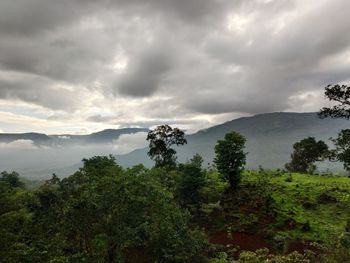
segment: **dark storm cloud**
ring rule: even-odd
[[[203,114],[244,113],[250,114],[264,112],[288,110],[300,94],[310,92],[321,93],[325,84],[349,80],[350,58],[350,42],[348,13],[350,2],[346,0],[253,0],[237,1],[215,0],[112,0],[95,1],[77,0],[1,0],[0,8],[0,98],[21,100],[52,109],[85,111],[88,106],[80,95],[82,90],[89,90],[91,98],[99,98],[99,105],[92,104],[95,108],[81,119],[98,123],[125,122],[128,113],[149,118],[151,123],[172,118],[184,119]],[[133,103],[123,102],[123,120],[111,113],[112,117],[99,114],[96,108],[104,107],[104,112],[113,112],[112,105],[126,98]],[[56,88],[63,83],[70,88]]]
[[[120,86],[119,91],[121,94],[136,97],[146,97],[151,95],[157,91],[160,85],[166,76],[166,74],[171,68],[173,64],[173,60],[171,56],[169,49],[165,52],[161,50],[155,50],[151,49],[146,51],[137,58],[138,61],[131,61],[130,69],[126,75],[122,77],[119,84]]]

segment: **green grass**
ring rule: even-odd
[[[283,236],[292,239],[300,239],[314,241],[326,242],[330,238],[341,234],[344,230],[347,220],[350,220],[350,178],[345,177],[327,176],[298,174],[296,173],[291,174],[287,173],[246,171],[243,176],[242,181],[242,188],[245,184],[252,183],[262,186],[265,185],[266,190],[270,193],[274,200],[274,210],[276,214],[274,222],[266,227],[276,235]],[[321,194],[325,194],[334,198],[337,201],[329,202],[320,202],[318,199]],[[311,228],[307,232],[301,228],[308,222]],[[289,221],[295,222],[292,227],[285,227],[285,221]]]

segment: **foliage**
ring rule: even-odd
[[[214,150],[216,155],[214,161],[220,174],[229,182],[232,189],[236,189],[240,180],[241,173],[244,167],[246,159],[246,154],[244,151],[246,139],[240,134],[235,132],[231,132],[226,134],[223,140],[218,140]]]
[[[332,140],[336,147],[336,149],[332,151],[331,158],[331,160],[338,160],[342,162],[345,170],[349,171],[350,169],[350,129],[346,129],[340,131],[337,138],[333,139]]]
[[[339,104],[332,107],[324,107],[320,110],[319,115],[322,118],[330,117],[335,118],[342,118],[349,119],[350,117],[350,86],[346,85],[341,85],[338,84],[334,85],[328,85],[325,89],[325,96],[331,101],[336,102]]]
[[[2,182],[6,184],[12,189],[17,188],[21,188],[23,189],[25,185],[24,184],[20,179],[19,176],[19,174],[15,172],[7,173],[9,172],[3,171],[5,172],[1,172],[0,182]]]
[[[28,248],[25,243],[25,239],[26,223],[30,215],[24,210],[24,204],[26,196],[23,188],[23,184],[19,179],[18,174],[14,172],[10,173],[2,171],[0,181],[0,257],[0,262],[6,262],[13,263],[21,261],[27,252]]]
[[[190,159],[189,163],[196,167],[203,169],[202,168],[203,162],[203,158],[200,154],[197,153]]]
[[[181,202],[186,206],[193,205],[197,208],[200,206],[201,200],[200,190],[204,186],[206,182],[205,173],[201,166],[203,160],[201,156],[197,154],[187,163],[179,165],[179,169],[181,176],[178,187],[178,191]]]
[[[23,253],[28,262],[123,262],[133,254],[140,253],[147,262],[192,262],[194,258],[200,258],[202,252],[206,245],[206,241],[201,231],[190,228],[188,223],[189,217],[176,203],[172,192],[166,189],[154,174],[153,170],[149,170],[141,166],[136,166],[125,171],[115,163],[115,158],[102,156],[83,160],[84,166],[73,175],[61,180],[55,176],[38,189],[31,193],[22,206],[24,210],[16,210],[16,218],[21,219],[27,227],[22,229],[27,232],[22,234],[9,225],[12,221],[18,223],[13,216],[4,215],[10,208],[3,212],[0,216],[0,221],[7,231],[0,236],[5,238],[9,244],[3,243],[6,249],[11,246],[13,251],[1,257],[10,259],[5,262],[27,262],[20,258]],[[11,237],[22,239],[22,243],[14,243]],[[1,200],[7,204],[10,200]],[[17,229],[21,230],[18,224]]]
[[[314,162],[323,160],[327,156],[328,152],[328,146],[322,141],[316,141],[314,137],[308,137],[294,144],[293,147],[294,150],[291,156],[291,162],[286,164],[286,169],[292,172],[299,172],[306,173],[311,168],[314,172]]]
[[[32,190],[25,189],[17,173],[2,172],[0,179],[0,262],[24,262],[88,263],[137,262],[208,262],[208,256],[214,263],[258,263],[262,262],[285,263],[327,263],[350,262],[349,248],[350,244],[350,178],[325,175],[312,175],[265,170],[253,171],[242,171],[245,160],[244,146],[245,138],[237,133],[233,132],[226,135],[224,139],[217,142],[215,160],[218,170],[207,170],[202,167],[203,160],[198,153],[189,161],[169,169],[169,164],[149,169],[139,165],[125,169],[118,165],[113,156],[97,156],[83,160],[83,167],[69,177],[61,179],[54,175],[41,186]],[[221,234],[223,230],[229,230],[229,237],[234,238],[237,234],[248,235],[266,242],[264,246],[272,246],[272,252],[280,251],[284,255],[272,254],[265,248],[252,252],[236,250],[230,251],[231,243],[226,247],[208,246],[207,242],[212,232]],[[314,240],[320,244],[315,247],[318,256],[310,252],[302,254],[296,252],[289,254],[292,241],[309,249]],[[241,186],[232,191],[226,191],[229,186],[236,187],[239,181]],[[216,257],[218,251],[224,252]],[[230,258],[234,254],[238,259]],[[205,232],[198,229],[203,227]],[[346,141],[343,137],[340,142]]]
[[[273,172],[265,171],[262,176],[260,172],[252,171],[247,171],[243,173],[241,185],[241,191],[251,185],[255,185],[259,191],[253,191],[251,187],[249,189],[251,201],[257,198],[262,198],[264,192],[270,194],[273,201],[273,207],[270,206],[270,214],[273,215],[273,221],[266,225],[262,224],[258,230],[270,233],[292,240],[298,239],[303,240],[315,241],[324,243],[328,241],[332,235],[341,235],[344,231],[347,220],[350,213],[350,179],[346,177],[341,177],[325,175],[311,175],[295,173],[284,173],[278,176]],[[261,183],[261,177],[268,181],[268,188]],[[245,199],[243,203],[248,203],[249,200]],[[285,180],[292,176],[293,180]],[[311,230],[305,232],[305,227]],[[258,207],[264,207],[260,203]]]
[[[162,125],[157,127],[153,130],[148,133],[147,137],[147,141],[149,141],[149,149],[148,153],[149,157],[155,161],[156,167],[174,167],[176,163],[176,151],[171,147],[174,145],[179,146],[187,143],[187,141],[184,137],[184,132],[177,128],[173,128],[168,125]]]
[[[324,251],[324,252],[320,257],[319,262],[324,263],[337,263],[350,262],[350,253],[349,249],[350,243],[350,234],[346,231],[344,232],[338,236],[334,236],[330,238],[326,244],[321,247]]]
[[[311,263],[310,256],[301,254],[297,252],[292,253],[287,255],[270,255],[268,249],[260,249],[255,252],[245,251],[240,254],[239,259],[235,260],[231,258],[230,259],[226,253],[221,253],[218,258],[212,260],[211,263]]]

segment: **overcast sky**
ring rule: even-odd
[[[323,89],[329,83],[348,82],[350,77],[350,0],[344,0],[58,0],[0,0],[0,131],[7,132],[37,131],[51,134],[60,133],[86,133],[107,128],[134,127],[147,127],[158,124],[167,123],[191,130],[199,129],[239,117],[259,113],[281,111],[316,111],[324,104]]]

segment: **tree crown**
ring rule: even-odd
[[[173,128],[168,125],[161,125],[150,131],[147,136],[147,141],[149,141],[149,149],[148,154],[151,159],[155,160],[157,167],[166,166],[174,166],[176,161],[176,151],[171,147],[174,145],[179,146],[187,143],[184,132],[177,128]]]
[[[216,156],[213,162],[216,164],[218,171],[222,174],[224,178],[228,179],[232,188],[236,187],[240,180],[240,175],[244,167],[246,160],[246,154],[244,151],[246,139],[242,135],[234,131],[226,134],[223,140],[218,140],[218,141],[215,147],[215,152]]]
[[[334,118],[341,118],[350,119],[350,86],[337,84],[335,85],[328,85],[325,89],[325,95],[330,101],[338,103],[339,104],[331,107],[323,107],[318,114],[321,118],[331,117]]]

